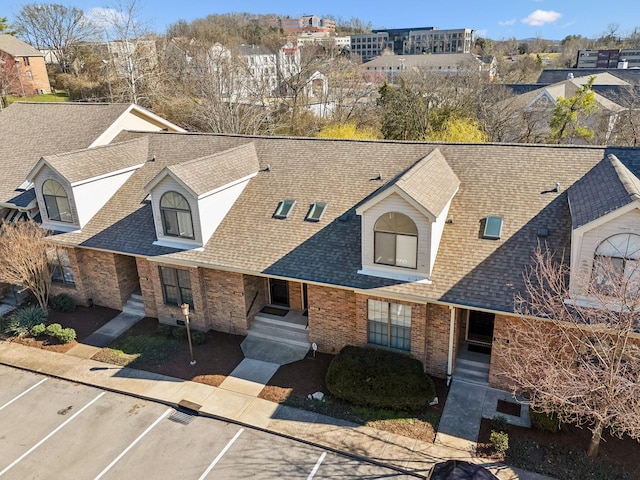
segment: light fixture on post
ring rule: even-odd
[[[190,330],[189,311],[190,305],[184,302],[181,306],[182,314],[184,315],[186,324],[188,342],[189,346],[190,356],[190,365],[192,366],[196,364],[196,360],[194,359],[193,352],[191,336]]]

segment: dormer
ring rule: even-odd
[[[153,244],[182,249],[191,249],[204,247],[248,183],[259,172],[259,163],[254,144],[250,143],[223,152],[166,167],[146,185],[145,190],[150,195],[157,239]]]
[[[56,231],[67,232],[82,229],[130,177],[148,158],[148,141],[146,137],[126,142],[67,153],[42,157],[28,175],[27,181],[33,184],[42,220],[42,227]]]
[[[615,155],[609,154],[595,166],[568,190],[568,198],[572,221],[570,279],[570,294],[589,302],[590,290],[605,293],[622,284],[625,279],[637,279],[639,274],[637,269],[640,261],[640,181]]]
[[[460,181],[447,163],[440,151],[436,149],[379,190],[357,208],[356,213],[361,216],[361,239],[362,268],[359,273],[369,275],[408,281],[429,281],[442,235],[450,204],[460,185]]]

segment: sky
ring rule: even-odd
[[[403,4],[380,0],[357,1],[327,0],[316,2],[285,0],[135,0],[140,6],[138,18],[149,23],[152,29],[158,33],[164,33],[169,25],[181,19],[189,21],[209,15],[235,12],[272,13],[296,17],[306,14],[313,14],[321,17],[327,14],[347,20],[353,17],[372,23],[373,28],[437,27],[442,29],[470,28],[476,31],[476,35],[497,40],[515,37],[519,39],[539,37],[547,39],[561,40],[568,35],[580,35],[590,38],[598,37],[608,30],[610,25],[617,25],[617,35],[627,35],[635,27],[640,27],[640,13],[635,0],[488,0],[482,1],[460,0],[442,0],[438,1],[410,0]],[[119,3],[127,4],[129,0],[51,0],[43,3],[58,3],[79,8],[89,14],[93,8],[108,8]],[[23,3],[37,3],[33,0],[16,2],[10,0],[9,9],[0,6],[0,16],[8,15],[10,23]]]

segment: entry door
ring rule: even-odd
[[[289,301],[288,282],[284,280],[274,279],[269,279],[270,286],[270,290],[271,304],[289,307]]]
[[[494,321],[495,315],[491,313],[475,311],[469,311],[467,330],[467,341],[471,343],[491,345],[493,337]]]

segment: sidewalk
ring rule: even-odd
[[[200,414],[231,421],[292,437],[330,449],[406,470],[412,474],[427,476],[432,466],[437,462],[449,459],[460,459],[483,464],[503,480],[543,480],[547,477],[474,458],[470,453],[443,445],[426,443],[368,427],[360,426],[322,415],[281,405],[257,398],[257,388],[252,387],[253,380],[244,381],[241,377],[251,375],[252,365],[246,363],[236,377],[230,375],[220,388],[129,368],[122,368],[91,360],[29,347],[9,342],[0,342],[0,364],[25,369],[60,378],[171,405],[175,407],[181,402],[189,402],[195,408],[199,407]],[[269,366],[260,375],[269,375]]]

